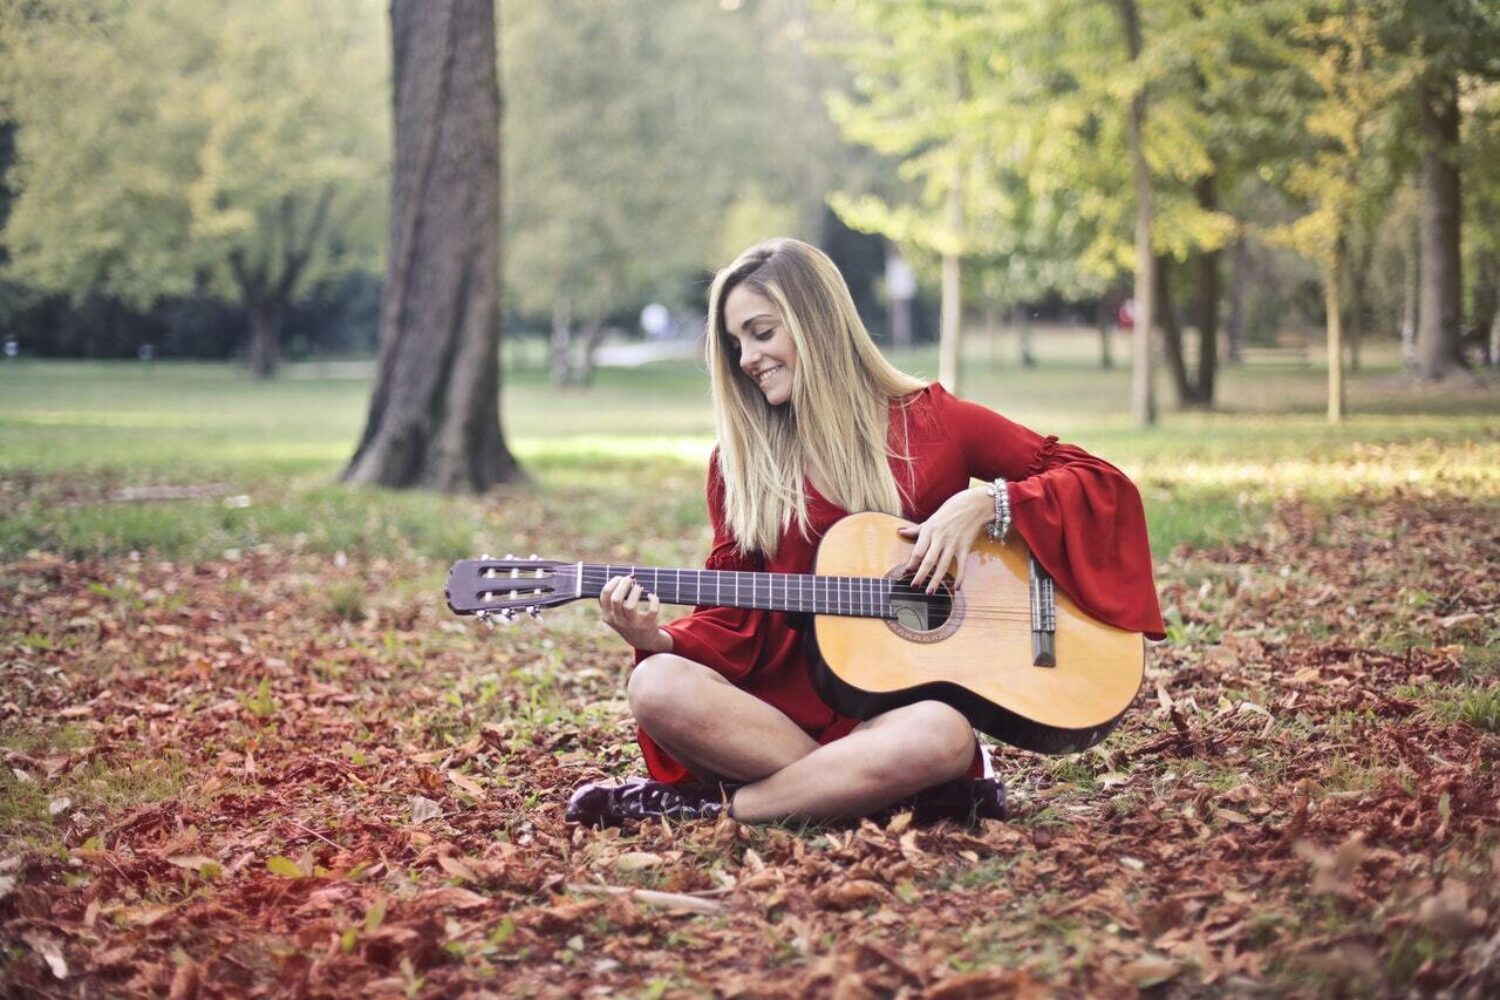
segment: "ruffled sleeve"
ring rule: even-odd
[[[1119,469],[1077,447],[1038,434],[979,405],[958,400],[937,387],[933,399],[943,412],[944,427],[964,452],[972,478],[1007,480],[1014,528],[1060,588],[1089,615],[1112,625],[1159,639],[1166,636],[1154,580],[1144,509],[1137,488]]]
[[[733,682],[744,678],[759,661],[768,631],[763,625],[767,614],[764,610],[699,606],[688,615],[662,626],[673,638],[673,653],[709,667]],[[715,451],[709,462],[706,490],[709,515],[713,530],[713,544],[704,567],[710,570],[739,571],[761,571],[765,568],[760,557],[742,553],[723,519],[724,488]],[[637,650],[636,663],[650,655]]]

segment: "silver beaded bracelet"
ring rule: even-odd
[[[995,516],[987,529],[989,537],[996,542],[1004,541],[1009,531],[1011,523],[1010,504],[1006,481],[997,477],[986,489],[993,501]]]

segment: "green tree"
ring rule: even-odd
[[[552,316],[555,383],[587,381],[591,354],[613,316],[634,315],[646,301],[699,305],[695,279],[750,242],[782,233],[816,240],[822,193],[838,159],[833,131],[815,96],[826,73],[805,54],[799,41],[810,28],[808,14],[797,0],[739,7],[682,0],[557,0],[545,3],[514,3],[502,7],[501,60],[505,93],[506,295],[523,314]]]
[[[7,11],[6,105],[19,130],[11,183],[20,192],[4,231],[12,278],[80,298],[91,292],[108,292],[142,308],[169,295],[205,294],[243,305],[250,317],[249,357],[256,376],[271,376],[276,366],[280,322],[288,306],[317,284],[350,269],[372,267],[379,253],[388,148],[383,108],[388,63],[378,6],[373,0],[326,4],[303,0],[165,0],[148,4],[79,0],[55,7],[11,6]]]
[[[1286,56],[1315,86],[1319,96],[1308,112],[1305,125],[1319,143],[1313,154],[1293,168],[1286,181],[1288,191],[1309,201],[1310,211],[1268,235],[1286,243],[1320,264],[1324,274],[1329,371],[1328,418],[1333,423],[1344,417],[1343,356],[1344,280],[1352,225],[1365,200],[1362,182],[1374,133],[1386,127],[1394,99],[1411,85],[1410,65],[1392,59],[1381,44],[1379,18],[1364,5],[1340,0],[1314,7],[1310,19],[1296,30]]]

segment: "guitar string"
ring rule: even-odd
[[[841,577],[824,575],[759,573],[748,583],[752,589],[764,578],[798,577],[802,580],[813,580],[813,602],[821,596],[824,601],[845,602],[852,606],[874,600],[904,598],[937,602],[935,597],[909,587],[883,588],[890,581],[874,577]],[[1029,621],[1032,616],[1029,607],[1019,608],[1013,605],[1000,605],[965,602],[965,620]],[[602,587],[609,579],[623,574],[609,572],[619,567],[609,564],[609,569],[584,568],[580,582],[589,587]],[[658,577],[658,590],[663,573],[712,573],[725,572],[736,575],[742,571],[679,570],[643,568]],[[888,615],[839,615],[837,611],[818,611],[809,608],[806,613],[821,613],[844,617],[888,618]],[[502,576],[493,578],[496,582],[516,584],[535,578]],[[841,581],[851,585],[850,590],[840,594],[837,589]],[[790,599],[787,585],[782,581],[783,599]],[[508,589],[525,592],[525,586],[514,586]],[[741,580],[734,580],[736,590],[745,583]],[[803,611],[795,608],[772,609],[767,610]],[[818,596],[819,581],[825,593]],[[641,572],[642,568],[631,566],[631,571]],[[708,606],[740,606],[736,605],[718,605],[708,602]],[[517,601],[524,604],[527,598],[519,597]],[[697,589],[704,589],[701,580]],[[768,598],[771,586],[767,582]],[[797,599],[807,599],[799,594]]]

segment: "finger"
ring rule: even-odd
[[[941,551],[935,565],[933,575],[928,590],[929,594],[934,593],[941,588],[945,579],[954,566],[954,549],[950,546],[944,546]]]
[[[655,618],[659,614],[660,602],[659,598],[656,594],[652,593],[649,597],[647,605],[647,610],[651,618]]]
[[[916,571],[913,575],[913,587],[921,587],[933,570],[937,552],[929,548],[923,557]]]
[[[623,601],[623,608],[628,612],[633,612],[636,608],[638,604],[642,593],[642,589],[638,583],[632,582],[632,583]]]
[[[598,599],[601,609],[608,612],[611,603],[613,590],[616,585],[619,577],[609,578],[601,588]]]
[[[930,547],[930,539],[920,534],[921,529],[918,529],[919,533],[915,544],[903,569],[903,574],[912,572],[921,562]]]
[[[623,611],[625,601],[634,582],[633,577],[618,577],[618,581],[611,594],[611,604],[617,614]]]

